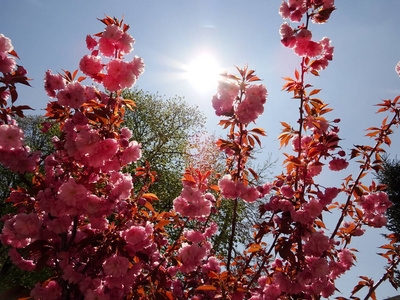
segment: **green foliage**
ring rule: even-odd
[[[388,221],[387,228],[391,231],[395,233],[400,234],[400,161],[396,159],[392,160],[384,158],[383,170],[378,173],[377,176],[381,184],[386,185],[386,191],[389,196],[389,200],[393,202],[393,204],[387,211],[387,217]]]
[[[132,139],[142,144],[142,157],[131,169],[140,166],[144,166],[146,161],[148,161],[152,170],[158,174],[157,180],[151,187],[150,192],[156,194],[160,200],[160,205],[163,210],[168,210],[172,208],[172,201],[180,194],[182,187],[180,183],[185,166],[185,157],[187,154],[187,145],[190,138],[202,130],[205,124],[205,117],[196,107],[188,105],[182,97],[176,97],[164,99],[157,94],[152,94],[136,89],[124,91],[122,96],[126,99],[134,100],[137,107],[132,111],[127,111],[123,125],[131,129],[133,134]]]
[[[376,174],[380,184],[386,185],[386,192],[393,204],[386,212],[387,220],[387,228],[391,231],[397,234],[400,234],[400,160],[395,159],[391,160],[387,157],[383,157],[383,169]],[[395,272],[395,280],[400,286],[400,270],[396,269]]]

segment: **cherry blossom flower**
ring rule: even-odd
[[[203,260],[207,253],[207,251],[206,247],[202,247],[200,246],[196,243],[195,243],[191,245],[186,244],[178,251],[178,255],[181,259],[182,264],[179,269],[180,269],[180,271],[184,273],[188,273],[194,271],[200,264],[202,260]]]
[[[218,86],[218,93],[213,96],[212,100],[212,104],[214,109],[217,116],[231,116],[233,113],[233,104],[238,95],[239,91],[239,87],[237,82],[227,79],[229,78],[224,78],[224,80],[220,80]]]
[[[295,37],[293,28],[286,22],[282,24],[280,28],[281,42],[285,47],[293,48],[296,43],[296,37]]]
[[[3,55],[0,55],[0,72],[5,73],[10,73],[14,70],[16,66],[16,62],[14,57],[7,56]]]
[[[121,164],[124,165],[131,164],[129,163],[135,162],[141,158],[141,148],[140,150],[141,145],[135,141],[131,141],[133,142],[130,142],[128,147],[122,151],[122,153],[120,157]]]
[[[86,44],[88,49],[92,51],[97,45],[98,44],[97,42],[92,36],[88,35],[87,34],[86,40]]]
[[[333,158],[329,163],[329,169],[333,171],[340,171],[346,168],[349,164],[345,159],[341,158]]]
[[[69,83],[65,89],[59,91],[57,94],[58,103],[61,105],[77,109],[78,108],[83,104],[84,104],[86,100],[84,96],[85,88],[78,82],[71,82],[73,83]]]
[[[47,300],[56,300],[61,298],[61,294],[62,290],[58,283],[54,280],[50,280],[52,281],[47,282],[42,285],[38,282],[33,289],[32,289],[30,294],[34,299]]]
[[[143,71],[143,67],[144,65],[142,59],[136,56],[131,62],[125,62],[119,59],[114,59],[109,62],[107,66],[107,73],[103,79],[103,83],[104,87],[110,91],[116,91],[121,89],[128,88],[132,87],[136,81],[138,77]]]
[[[0,34],[0,55],[10,52],[14,49],[11,40],[7,37],[6,37],[2,34]]]
[[[61,90],[65,88],[65,80],[61,77],[63,76],[56,74],[58,75],[51,74],[51,70],[47,70],[45,74],[45,80],[44,78],[45,85],[45,89],[48,96],[54,98],[56,97],[56,90]]]
[[[244,124],[247,124],[251,122],[254,122],[256,118],[264,112],[264,105],[267,99],[266,100],[267,95],[267,91],[264,85],[258,84],[260,85],[252,85],[246,88],[245,95],[245,99],[238,105],[236,113],[239,121]]]
[[[325,235],[323,231],[319,231],[311,234],[308,239],[304,246],[304,252],[306,255],[315,256],[320,256],[332,246],[332,243],[329,238]]]
[[[10,248],[9,251],[9,256],[13,263],[19,268],[23,270],[29,271],[33,271],[35,268],[36,267],[33,260],[26,260],[17,252],[16,248]]]
[[[211,207],[212,205],[210,201],[198,190],[194,189],[188,186],[182,190],[181,195],[174,200],[173,203],[174,210],[184,216],[195,218],[203,217],[208,216],[211,211]]]
[[[20,148],[23,146],[24,133],[23,130],[19,127],[15,125],[0,125],[0,149],[10,151],[8,150]]]
[[[129,260],[125,257],[118,255],[113,255],[104,261],[103,265],[103,269],[106,275],[108,275],[114,277],[121,277],[125,275],[127,273],[129,265]]]
[[[396,73],[400,76],[400,61],[399,61],[396,66],[395,69]]]
[[[132,253],[136,253],[137,251],[141,251],[150,246],[152,243],[150,236],[153,232],[153,228],[151,224],[149,223],[144,226],[138,226],[136,225],[132,226],[128,229],[123,232],[122,231],[122,236],[125,240],[127,243],[127,247]]]
[[[66,205],[71,207],[75,207],[78,206],[76,205],[82,203],[80,201],[88,196],[89,192],[83,185],[76,183],[75,179],[71,178],[69,178],[66,182],[61,185],[59,189],[58,196],[59,200],[63,202]]]
[[[97,56],[89,55],[85,55],[81,60],[79,64],[79,67],[82,72],[87,75],[93,78],[97,78],[96,75],[102,71],[103,67],[103,66],[101,62],[101,57]]]

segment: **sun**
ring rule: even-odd
[[[216,89],[218,82],[219,76],[221,72],[221,68],[219,66],[215,57],[208,53],[202,53],[194,58],[186,67],[186,72],[185,76],[192,86],[198,91],[203,92],[207,92]]]

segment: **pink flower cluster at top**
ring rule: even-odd
[[[286,47],[292,48],[297,55],[314,59],[310,65],[310,69],[318,71],[325,69],[328,65],[329,61],[333,60],[333,51],[334,47],[330,45],[332,44],[328,37],[324,37],[321,41],[317,42],[311,40],[312,36],[311,31],[304,29],[294,29],[286,22],[281,25],[280,31],[281,39],[282,44]]]
[[[0,72],[5,73],[10,73],[14,70],[16,66],[16,62],[14,57],[8,55],[12,50],[13,52],[13,46],[10,39],[6,37],[2,34],[0,34]]]
[[[312,41],[312,33],[303,25],[296,29],[293,28],[286,22],[281,25],[280,32],[282,44],[286,47],[292,48],[296,54],[303,57],[307,57],[313,60],[309,66],[310,71],[317,71],[324,70],[333,57],[333,48],[329,39],[325,37],[319,42]],[[280,14],[285,19],[289,19],[293,22],[300,22],[305,14],[314,22],[321,23],[326,22],[334,8],[334,0],[319,0],[315,1],[299,0],[289,0],[288,2],[283,1],[280,7]]]
[[[94,38],[88,35],[86,40],[88,49],[92,50],[92,54],[84,56],[81,60],[79,65],[82,72],[86,75],[90,77],[95,81],[103,84],[106,89],[112,92],[122,89],[132,87],[140,75],[144,70],[144,64],[142,59],[136,56],[135,56],[131,62],[126,62],[121,59],[122,54],[129,54],[133,49],[132,44],[134,43],[134,39],[126,32],[125,32],[118,26],[112,24],[107,26],[98,41]],[[115,57],[106,65],[102,64],[101,56],[98,56],[99,52],[106,57]],[[103,73],[104,66],[107,72]],[[94,50],[97,46],[98,50]]]
[[[232,116],[235,112],[239,122],[243,124],[248,124],[255,121],[264,111],[264,105],[267,99],[267,91],[264,85],[251,85],[245,88],[244,93],[244,99],[240,102],[239,95],[240,88],[237,82],[228,78],[219,82],[217,94],[213,95],[212,104],[217,116]]]
[[[334,0],[315,0],[311,1],[307,0],[288,0],[287,2],[283,0],[280,7],[279,12],[283,19],[289,19],[293,22],[300,22],[305,14],[310,8],[314,8],[316,11],[311,14],[312,21],[319,23],[318,19],[322,17],[325,21],[329,18],[330,12],[332,12],[334,8]]]

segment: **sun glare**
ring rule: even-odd
[[[211,90],[216,89],[218,82],[219,75],[221,71],[215,58],[211,55],[207,53],[204,53],[194,58],[187,67],[186,77],[196,90],[206,92]]]

